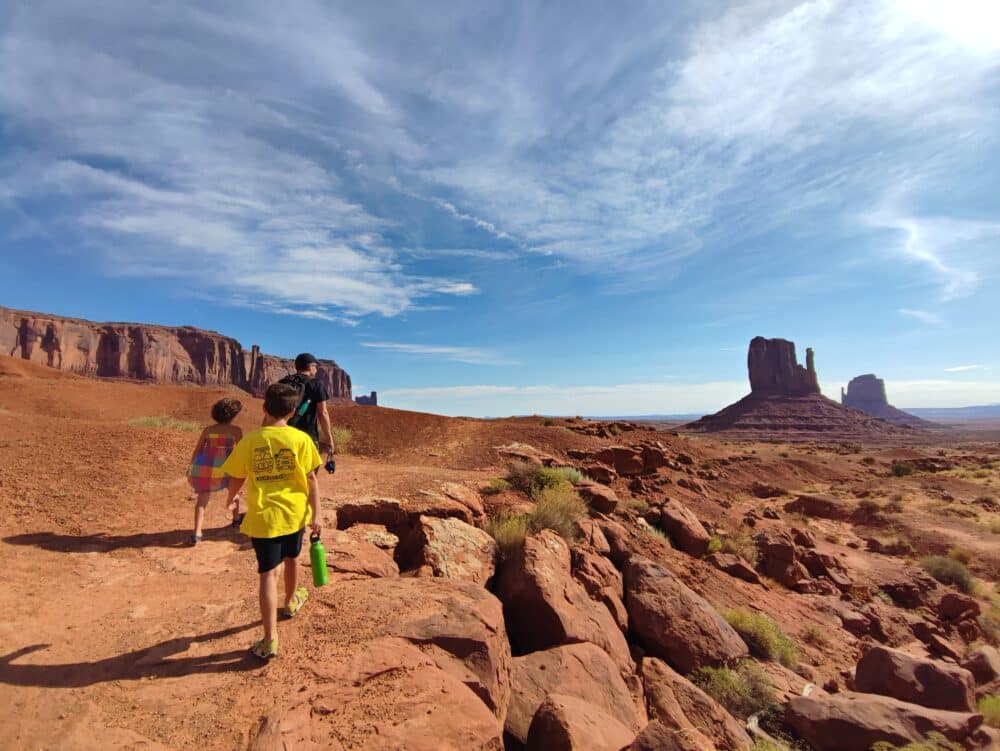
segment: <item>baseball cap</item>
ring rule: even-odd
[[[312,364],[319,364],[319,362],[315,356],[309,353],[300,353],[295,359],[295,366],[297,370],[304,370]]]

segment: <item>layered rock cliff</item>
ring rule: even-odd
[[[234,339],[215,332],[189,327],[173,327],[128,323],[101,323],[0,307],[0,352],[51,367],[87,376],[124,378],[162,383],[185,383],[221,386],[233,385],[260,397],[269,384],[294,371],[293,360],[263,354],[256,344],[248,350]],[[321,360],[319,377],[327,383],[331,397],[351,399],[351,377],[332,360]]]
[[[815,369],[813,349],[806,349],[806,367],[798,364],[794,342],[778,338],[770,339],[758,336],[751,340],[748,353],[748,368],[752,394],[760,394],[798,396],[809,394],[819,394],[820,390]]]
[[[888,403],[884,379],[877,378],[874,374],[864,374],[853,378],[848,384],[847,391],[841,390],[841,403],[845,406],[862,411],[872,416],[897,424],[918,427],[931,427],[932,423],[898,409]]]

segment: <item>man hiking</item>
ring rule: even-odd
[[[294,387],[300,395],[300,401],[292,417],[288,420],[288,424],[308,434],[316,446],[330,458],[335,449],[332,436],[330,419],[326,403],[330,397],[325,383],[316,377],[319,366],[318,360],[311,353],[301,353],[295,359],[296,373],[282,378],[279,382]]]

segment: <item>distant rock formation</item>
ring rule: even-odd
[[[884,380],[877,377],[873,374],[865,374],[853,378],[848,384],[847,390],[841,389],[841,403],[845,406],[862,411],[872,416],[900,425],[907,425],[915,427],[929,427],[933,425],[927,421],[898,409],[888,403]]]
[[[780,437],[787,440],[791,435],[851,438],[896,434],[910,425],[896,426],[840,404],[823,396],[820,392],[813,351],[807,348],[805,368],[798,363],[794,343],[786,340],[755,337],[750,343],[747,362],[752,393],[716,413],[683,426],[687,430],[702,432],[734,431],[752,435],[756,438]]]
[[[190,327],[173,327],[128,323],[100,323],[0,307],[0,353],[86,376],[124,378],[162,383],[185,383],[220,386],[235,386],[261,397],[267,385],[294,371],[294,361],[261,353],[257,344],[247,350],[236,340],[217,333]],[[326,382],[331,397],[351,399],[351,377],[332,360],[321,360],[319,377]]]
[[[360,405],[367,406],[378,406],[377,391],[373,391],[368,395],[360,395],[355,398],[355,402]]]
[[[759,336],[751,340],[748,355],[748,368],[752,394],[799,396],[810,394],[819,394],[820,390],[815,369],[814,354],[811,348],[806,349],[806,368],[798,364],[794,342],[778,338],[769,339]]]

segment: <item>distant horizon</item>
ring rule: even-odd
[[[445,414],[711,412],[747,394],[745,346],[753,336],[780,337],[814,349],[820,381],[829,395],[859,373],[885,378],[891,404],[945,407],[1000,403],[1000,216],[995,197],[1000,194],[1000,6],[969,0],[803,0],[633,5],[443,3],[342,5],[303,0],[287,6],[256,0],[238,4],[168,0],[151,8],[118,0],[97,4],[16,3],[0,28],[0,120],[0,235],[5,271],[0,277],[0,302],[7,306],[100,321],[118,320],[211,329],[284,358],[306,350],[339,362],[362,393],[377,390],[385,404]]]

